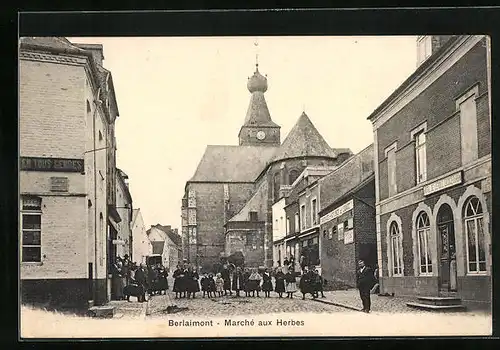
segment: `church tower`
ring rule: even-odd
[[[257,62],[255,72],[248,80],[247,87],[251,94],[250,102],[244,123],[241,128],[239,134],[239,145],[244,146],[271,146],[275,147],[280,145],[280,126],[272,121],[265,99],[264,94],[267,90],[268,86],[266,77],[260,74]]]

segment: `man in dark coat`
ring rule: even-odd
[[[231,283],[229,267],[227,264],[225,264],[221,272],[222,279],[224,280],[224,295],[227,295],[228,290],[229,292],[229,294],[232,295],[231,287]]]
[[[371,302],[370,295],[370,291],[374,283],[374,279],[373,270],[366,266],[364,260],[359,260],[358,265],[359,265],[359,269],[357,273],[357,288],[359,289],[360,295],[361,301],[362,299],[363,308],[361,311],[368,313],[370,312]]]
[[[142,294],[139,299],[139,302],[144,302],[145,300],[145,294],[147,287],[147,280],[148,276],[147,275],[147,271],[144,265],[145,264],[141,264],[139,268],[137,270],[135,274],[135,279],[137,283],[141,288],[142,286]]]

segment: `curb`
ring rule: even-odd
[[[317,298],[318,299],[307,299],[313,301],[331,305],[345,308],[350,310],[355,311],[361,312],[361,310],[357,308],[344,304],[334,302]],[[297,296],[294,295],[295,298],[302,299],[301,297]]]

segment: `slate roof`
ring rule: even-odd
[[[249,106],[247,110],[245,121],[243,126],[257,126],[255,125],[266,127],[279,127],[279,125],[273,122],[271,118],[269,110],[265,98],[264,93],[260,91],[257,91],[252,93],[250,100]]]
[[[32,45],[36,46],[40,49],[44,47],[48,48],[65,49],[83,53],[86,51],[72,44],[70,41],[63,37],[20,37],[20,43],[23,44]]]
[[[277,147],[263,146],[236,146],[208,145],[194,175],[189,181],[194,182],[198,181],[205,182],[253,182],[261,172],[267,165],[276,151]]]
[[[304,111],[294,126],[289,133],[279,149],[273,157],[273,161],[289,158],[309,156],[322,156],[336,158],[337,154],[335,152],[327,143],[315,127]]]

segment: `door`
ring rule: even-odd
[[[438,236],[440,240],[439,254],[440,270],[439,280],[440,284],[440,290],[443,292],[452,292],[456,291],[456,267],[455,244],[454,226],[452,210],[448,204],[443,204],[439,209],[437,217],[437,226]]]

